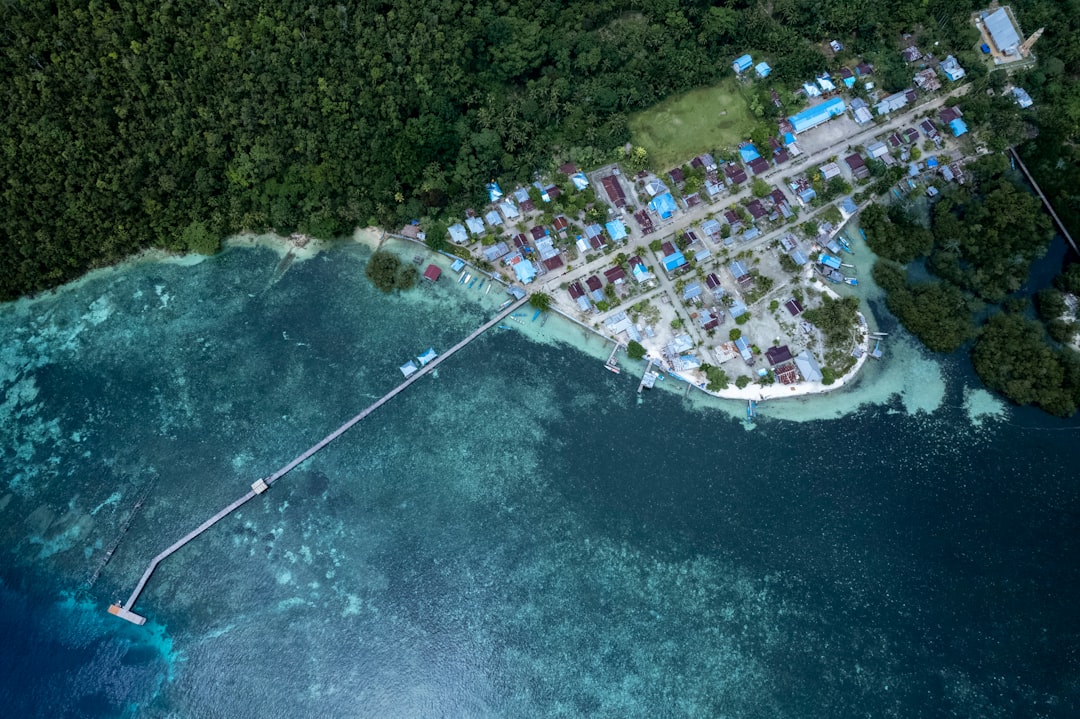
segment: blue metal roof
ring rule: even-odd
[[[666,271],[671,271],[686,264],[686,260],[681,252],[676,252],[675,254],[667,256],[662,260]]]
[[[753,64],[752,58],[749,54],[745,54],[735,59],[733,66],[737,72],[741,72],[750,68]]]
[[[954,136],[958,137],[966,133],[968,129],[965,122],[960,118],[956,118],[949,122],[949,128],[953,131]]]
[[[985,25],[999,51],[1004,52],[1010,49],[1014,49],[1020,43],[1020,39],[1014,26],[1005,8],[1001,8],[984,18]]]
[[[624,225],[619,219],[608,222],[605,226],[612,240],[618,241],[626,237],[627,233]]]
[[[664,219],[670,218],[676,210],[676,204],[670,193],[665,192],[655,198],[649,203],[649,207],[660,215]]]
[[[842,98],[836,97],[789,117],[788,119],[796,133],[808,130],[828,120],[845,112],[846,106]]]
[[[740,157],[744,163],[748,163],[755,159],[761,157],[760,153],[752,143],[746,143],[739,148]]]

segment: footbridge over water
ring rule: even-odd
[[[525,304],[529,297],[525,297],[508,304],[493,318],[478,328],[464,339],[427,364],[377,401],[343,424],[330,434],[269,476],[256,480],[249,491],[216,513],[197,527],[153,558],[124,605],[114,604],[109,607],[109,613],[139,625],[145,624],[145,618],[133,612],[132,608],[160,563],[202,534],[231,513],[258,495],[266,491],[272,484],[328,445],[369,415],[395,397],[447,359]]]

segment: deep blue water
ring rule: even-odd
[[[160,567],[135,609],[151,619],[140,629],[106,615],[106,604],[127,595],[150,557],[398,382],[397,366],[426,347],[449,347],[502,301],[443,282],[400,298],[377,295],[362,278],[363,249],[348,247],[296,264],[275,284],[276,257],[268,251],[233,251],[193,268],[145,263],[105,274],[55,296],[0,308],[3,465],[0,488],[0,704],[10,716],[346,716],[1073,717],[1080,711],[1080,576],[1077,424],[1015,407],[976,426],[962,404],[975,381],[962,357],[941,360],[946,395],[936,412],[909,414],[901,400],[858,406],[836,419],[795,422],[765,415],[757,430],[747,433],[730,411],[687,404],[677,393],[655,391],[637,403],[635,377],[606,373],[597,360],[567,345],[538,344],[514,332],[491,332]],[[87,582],[142,495],[146,502],[96,583]]]

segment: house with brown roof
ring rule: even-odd
[[[655,231],[655,227],[652,219],[647,210],[642,209],[632,215],[641,229],[643,235],[648,235]]]
[[[850,169],[855,179],[863,179],[869,176],[870,173],[862,156],[857,153],[853,153],[844,160]]]
[[[742,166],[735,163],[728,163],[724,168],[724,173],[729,183],[737,185],[747,181],[748,177]]]
[[[768,212],[762,203],[759,199],[756,199],[747,204],[747,209],[751,216],[755,221],[763,218],[767,216]]]
[[[613,175],[608,175],[602,178],[601,183],[609,199],[616,208],[622,208],[626,206],[626,198],[622,187],[617,176]]]
[[[604,271],[604,275],[608,282],[612,284],[626,279],[626,274],[621,266],[615,266]]]
[[[749,167],[755,176],[763,174],[769,170],[770,166],[767,160],[762,157],[757,157],[749,162]]]

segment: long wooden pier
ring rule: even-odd
[[[1027,179],[1034,189],[1046,208],[1056,226],[1068,243],[1076,253],[1080,253],[1080,249],[1072,236],[1053,208],[1049,200],[1043,192],[1038,184],[1019,155],[1014,148],[1010,147],[1009,151]]]
[[[133,612],[132,609],[152,575],[160,563],[257,495],[266,491],[270,485],[324,448],[366,417],[402,392],[441,363],[528,302],[526,297],[512,303],[461,341],[441,354],[377,401],[350,419],[319,442],[269,476],[256,480],[249,491],[216,513],[196,528],[153,558],[124,605],[114,604],[109,607],[110,613],[138,625],[145,624],[145,618]]]

